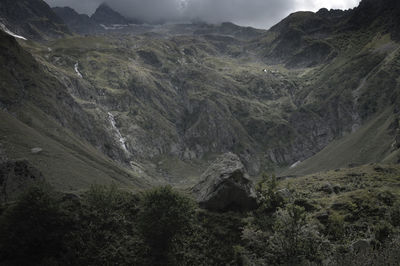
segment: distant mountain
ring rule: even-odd
[[[51,38],[59,38],[71,34],[68,28],[64,23],[43,0],[31,0],[27,1],[23,0],[0,0],[0,21],[11,31],[28,39],[39,40],[43,40]]]
[[[137,24],[141,23],[137,20],[131,19],[129,19],[123,16],[119,13],[113,10],[108,4],[104,3],[97,8],[95,12],[91,17],[91,19],[99,24],[102,24],[107,26],[112,25],[122,25],[133,24]]]
[[[226,35],[233,36],[240,39],[250,39],[258,37],[266,32],[265,31],[257,29],[250,27],[242,27],[234,24],[230,22],[225,22],[218,25],[209,24],[205,23],[201,24],[202,23],[194,23],[193,25],[199,27],[194,30],[194,34],[199,35],[205,35],[209,34],[220,35]]]
[[[262,42],[257,45],[262,48],[265,60],[270,63],[284,64],[288,67],[294,68],[301,67],[309,67],[319,65],[327,62],[336,56],[337,52],[335,48],[326,38],[331,37],[341,24],[348,20],[351,14],[351,11],[345,11],[321,9],[319,12],[297,12],[290,15],[279,23],[271,28],[264,37],[259,40]]]
[[[56,7],[52,9],[65,23],[69,28],[71,30],[76,33],[81,34],[91,34],[101,32],[104,30],[98,23],[85,14],[79,14],[73,9],[69,7]]]

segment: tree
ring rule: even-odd
[[[303,207],[298,206],[294,204],[288,204],[285,209],[279,209],[276,214],[274,229],[274,233],[270,239],[269,246],[269,251],[273,253],[280,263],[297,265],[305,261],[317,261],[323,257],[323,251],[328,249],[324,245],[330,243],[324,240],[312,223],[308,222],[306,218],[306,213]]]
[[[4,213],[0,220],[0,262],[8,264],[31,265],[45,264],[45,261],[58,260],[63,254],[65,250],[64,243],[65,236],[72,226],[72,219],[60,209],[58,196],[47,185],[43,184],[32,187],[19,198],[19,200]]]
[[[194,216],[194,204],[191,199],[175,191],[169,186],[157,188],[143,194],[141,210],[139,217],[139,226],[145,240],[151,248],[152,255],[155,264],[168,264],[168,253],[171,249],[172,244],[175,239],[188,228],[189,228]]]

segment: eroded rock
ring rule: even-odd
[[[219,157],[203,174],[201,178],[202,181],[193,188],[193,192],[200,206],[213,211],[226,211],[230,210],[237,211],[246,211],[254,209],[256,206],[256,195],[252,181],[250,180],[243,164],[240,160],[238,156],[232,153],[228,153]]]

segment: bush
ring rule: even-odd
[[[277,181],[274,175],[270,177],[268,175],[264,174],[261,181],[257,183],[256,189],[257,199],[259,206],[255,213],[257,226],[264,230],[268,230],[272,228],[272,224],[273,222],[271,218],[271,214],[275,212],[278,207],[282,207],[285,203],[283,199],[277,194]]]
[[[396,227],[400,227],[400,201],[397,201],[394,205],[390,210],[390,214],[389,212],[390,217],[390,221],[392,225],[392,226]]]
[[[47,185],[43,184],[29,188],[12,207],[6,210],[0,220],[0,261],[5,264],[28,265],[44,265],[45,261],[60,260],[66,250],[64,244],[65,239],[68,232],[72,227],[72,218],[62,211],[59,205],[60,198]]]
[[[328,221],[326,225],[326,233],[329,237],[331,240],[338,241],[343,239],[345,232],[345,227],[344,216],[337,214],[339,213],[334,212],[330,215],[329,216]]]
[[[313,223],[307,220],[305,209],[294,204],[289,204],[283,209],[279,209],[275,214],[275,222],[272,231],[264,232],[247,226],[243,232],[243,238],[246,243],[246,250],[243,254],[244,260],[251,261],[247,264],[266,265],[299,265],[306,264],[311,262],[320,263],[329,249],[329,242],[320,235]]]
[[[118,190],[115,186],[94,186],[82,196],[81,204],[78,209],[74,211],[76,218],[75,228],[71,232],[67,243],[69,250],[69,254],[67,254],[65,260],[76,265],[124,265],[137,264],[141,265],[147,262],[145,257],[147,252],[146,246],[138,232],[136,223],[138,210],[138,198],[132,194]]]
[[[270,239],[270,250],[279,263],[290,264],[299,264],[305,261],[315,261],[319,262],[323,257],[324,253],[327,249],[328,242],[321,236],[314,225],[306,219],[306,213],[304,208],[289,203],[288,206],[284,209],[279,210],[276,215],[276,221],[274,227],[274,233]]]
[[[140,230],[146,242],[151,249],[152,254],[151,254],[155,264],[160,263],[167,264],[167,261],[171,261],[168,257],[169,253],[172,249],[172,245],[175,240],[189,228],[193,220],[195,211],[194,204],[191,199],[175,191],[174,192],[170,186],[165,186],[144,193],[142,199],[141,211],[139,215],[139,222]]]

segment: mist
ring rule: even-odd
[[[293,12],[303,10],[316,11],[322,7],[340,9],[347,9],[356,6],[360,0],[110,0],[106,3],[114,9],[127,17],[137,18],[146,21],[157,21],[161,20],[176,21],[180,21],[196,19],[212,23],[216,23],[228,21],[245,26],[251,26],[259,28],[268,28]],[[46,0],[52,7],[57,6],[70,6],[80,13],[85,13],[91,15],[104,0]]]

